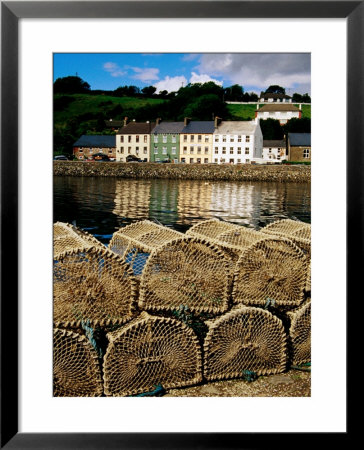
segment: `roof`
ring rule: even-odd
[[[247,134],[254,133],[255,129],[256,129],[257,125],[254,121],[222,121],[218,126],[214,133],[221,134]]]
[[[155,123],[147,122],[136,122],[132,121],[118,130],[117,134],[150,134],[151,132],[154,128],[156,124]]]
[[[160,124],[156,126],[153,130],[153,134],[157,134],[176,133],[181,133],[181,132],[184,127],[184,122],[161,122]]]
[[[214,121],[190,121],[187,126],[184,126],[181,132],[181,133],[192,134],[200,134],[198,133],[204,134],[213,133],[215,129],[214,125]]]
[[[111,147],[116,147],[116,136],[114,135],[82,135],[73,145],[73,147],[100,147],[98,148],[106,147],[113,148]]]
[[[299,108],[292,104],[287,104],[289,103],[283,104],[279,103],[276,103],[272,104],[267,104],[257,110],[258,112],[271,111],[300,111]]]
[[[282,147],[286,147],[286,141],[284,140],[263,140],[263,147],[271,147],[275,148]]]
[[[288,135],[288,139],[290,143],[291,146],[311,146],[311,133],[289,133]]]
[[[272,98],[274,99],[291,98],[291,97],[285,94],[273,93],[261,93],[260,99],[261,98]]]
[[[115,120],[111,119],[109,120],[105,120],[104,122],[106,127],[118,127],[118,128],[123,126],[123,121],[121,120]]]

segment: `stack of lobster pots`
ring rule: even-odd
[[[309,224],[287,219],[274,222],[257,231],[238,225],[214,219],[198,222],[184,234],[149,220],[139,221],[116,231],[106,247],[90,235],[72,225],[58,222],[54,224],[54,371],[54,396],[142,396],[162,389],[180,388],[223,379],[244,378],[245,374],[268,375],[286,372],[291,366],[307,363],[311,361],[310,326],[311,319],[310,252],[311,228]]]

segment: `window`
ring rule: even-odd
[[[154,154],[158,154],[158,147],[154,147]]]
[[[237,139],[238,142],[241,142],[242,141],[242,137],[240,134]]]
[[[191,135],[190,138],[190,142],[194,142],[194,135]]]
[[[245,154],[249,154],[249,147],[245,147]]]
[[[123,143],[124,141],[124,136],[120,136],[120,142]]]
[[[230,163],[234,163],[234,159],[230,159],[229,161]]]
[[[218,159],[216,157],[214,160],[215,163],[218,163]]]
[[[208,154],[208,147],[205,147],[204,149],[204,153],[207,154]]]
[[[176,135],[172,135],[172,143],[176,143]]]
[[[215,137],[215,142],[219,142],[219,137],[217,134]]]
[[[230,142],[234,142],[234,136],[230,136]]]
[[[114,152],[111,150],[109,150],[108,153],[111,154]]]
[[[239,164],[241,163],[241,159],[239,157],[237,160],[238,165]]]
[[[121,147],[120,150],[121,153],[124,153],[124,147]]]
[[[208,158],[204,158],[204,163],[207,164],[208,162]]]
[[[226,154],[226,147],[222,147],[222,153],[225,154]]]
[[[128,136],[128,142],[130,143],[132,140],[132,136]]]
[[[136,142],[139,143],[139,135],[136,135]]]
[[[162,141],[163,143],[167,143],[167,135],[163,135],[162,137]]]
[[[215,147],[214,153],[217,154],[218,152],[218,147]]]
[[[209,136],[205,136],[205,143],[208,143],[209,141]]]
[[[230,154],[233,154],[234,152],[234,148],[232,147],[230,147]]]
[[[201,142],[202,140],[202,135],[198,135],[198,142]]]
[[[171,150],[172,155],[176,155],[176,147],[172,147]]]
[[[181,163],[186,163],[186,158],[181,158]]]
[[[225,163],[225,158],[221,158],[221,163]]]
[[[158,136],[156,135],[154,135],[154,143],[158,143]]]
[[[241,154],[241,147],[238,147],[237,150],[237,154]]]
[[[167,147],[163,147],[162,151],[163,155],[167,155]]]
[[[190,146],[190,153],[193,154],[194,152],[194,147],[192,146]]]
[[[185,147],[187,146],[183,147],[183,153],[186,154],[187,154],[187,147]]]
[[[303,158],[307,159],[310,158],[310,149],[307,148],[303,150]]]
[[[201,146],[198,146],[197,149],[197,153],[200,154],[201,154]]]
[[[246,142],[250,142],[250,136],[246,136]]]
[[[197,163],[201,164],[201,158],[197,158]]]
[[[143,153],[146,154],[147,154],[147,147],[143,147]]]
[[[183,135],[183,141],[186,142],[187,142],[187,135]]]
[[[135,148],[137,155],[139,152],[139,147],[137,147]]]
[[[190,163],[194,163],[194,158],[190,158]]]
[[[248,163],[251,161],[248,159],[246,159],[245,162]]]
[[[131,147],[128,147],[128,152],[130,155],[131,151]]]
[[[226,135],[223,135],[222,138],[222,142],[226,142]]]
[[[271,147],[270,149],[269,147],[269,153],[273,152],[272,151]]]
[[[83,153],[83,150],[81,149],[80,148],[79,153]]]
[[[148,135],[144,135],[144,143],[147,143],[148,141]]]

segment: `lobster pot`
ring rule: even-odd
[[[305,289],[306,292],[310,292],[311,290],[311,260],[310,260],[308,265],[307,274]]]
[[[280,236],[285,237],[291,240],[300,248],[310,257],[311,253],[311,225],[303,222],[289,219],[284,219],[272,223],[268,225],[261,229],[261,232]]]
[[[224,315],[208,323],[209,328],[204,345],[204,377],[208,380],[217,380],[243,377],[245,371],[251,371],[259,375],[266,375],[280,373],[286,369],[287,357],[286,347],[287,343],[287,337],[281,320],[266,310],[253,307],[241,307],[233,309]]]
[[[173,388],[194,385],[202,380],[202,367],[201,350],[197,338],[191,329],[181,322],[170,318],[153,317],[143,312],[140,317],[114,332],[108,334],[109,344],[107,351],[104,357],[104,379],[105,395],[110,396],[126,396],[153,391],[158,386],[165,388]]]
[[[183,234],[174,230],[147,220],[143,220],[120,229],[114,233],[109,244],[109,249],[122,256],[131,267],[135,276],[140,276],[150,254],[155,249],[172,240],[183,236]]]
[[[307,363],[311,361],[311,301],[310,299],[299,308],[293,311],[288,312],[287,315],[290,320],[289,339],[291,350],[291,356],[292,364],[297,365]]]
[[[54,329],[53,334],[53,395],[59,397],[97,397],[103,395],[103,385],[100,366],[96,351],[86,337],[74,332],[58,329]]]
[[[105,246],[90,234],[70,224],[61,222],[56,222],[53,226],[53,252],[55,256],[66,251],[70,251],[84,248],[89,247],[98,246],[105,249]]]
[[[144,310],[157,311],[173,311],[183,306],[194,312],[221,313],[227,310],[230,290],[229,261],[222,251],[217,247],[205,241],[199,239],[183,237],[167,244],[157,249],[151,254],[143,271],[140,284],[139,307]]]
[[[232,295],[234,304],[243,304],[247,306],[259,306],[263,307],[269,302],[274,306],[283,309],[291,309],[300,305],[304,298],[304,289],[306,285],[308,260],[304,253],[294,244],[289,240],[277,237],[261,240],[247,248],[241,255],[237,264],[234,276]]]
[[[205,239],[210,242],[218,246],[228,255],[232,262],[231,267],[230,265],[231,272],[234,272],[236,264],[243,250],[254,243],[267,238],[267,235],[245,227],[213,219],[211,220],[203,221],[192,227],[187,231],[187,235]]]
[[[126,322],[132,317],[137,295],[137,284],[128,265],[117,255],[105,248],[97,247],[90,247],[60,254],[54,259],[53,282],[53,292],[54,296],[53,307],[53,316],[55,327],[80,326],[87,321],[91,326],[117,324]]]

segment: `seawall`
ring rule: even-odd
[[[54,176],[62,176],[93,177],[97,176],[142,179],[176,179],[230,181],[262,181],[307,183],[311,181],[311,170],[310,166],[298,165],[253,165],[247,164],[239,165],[193,164],[195,165],[177,164],[155,163],[133,163],[99,162],[59,161],[53,161]]]

